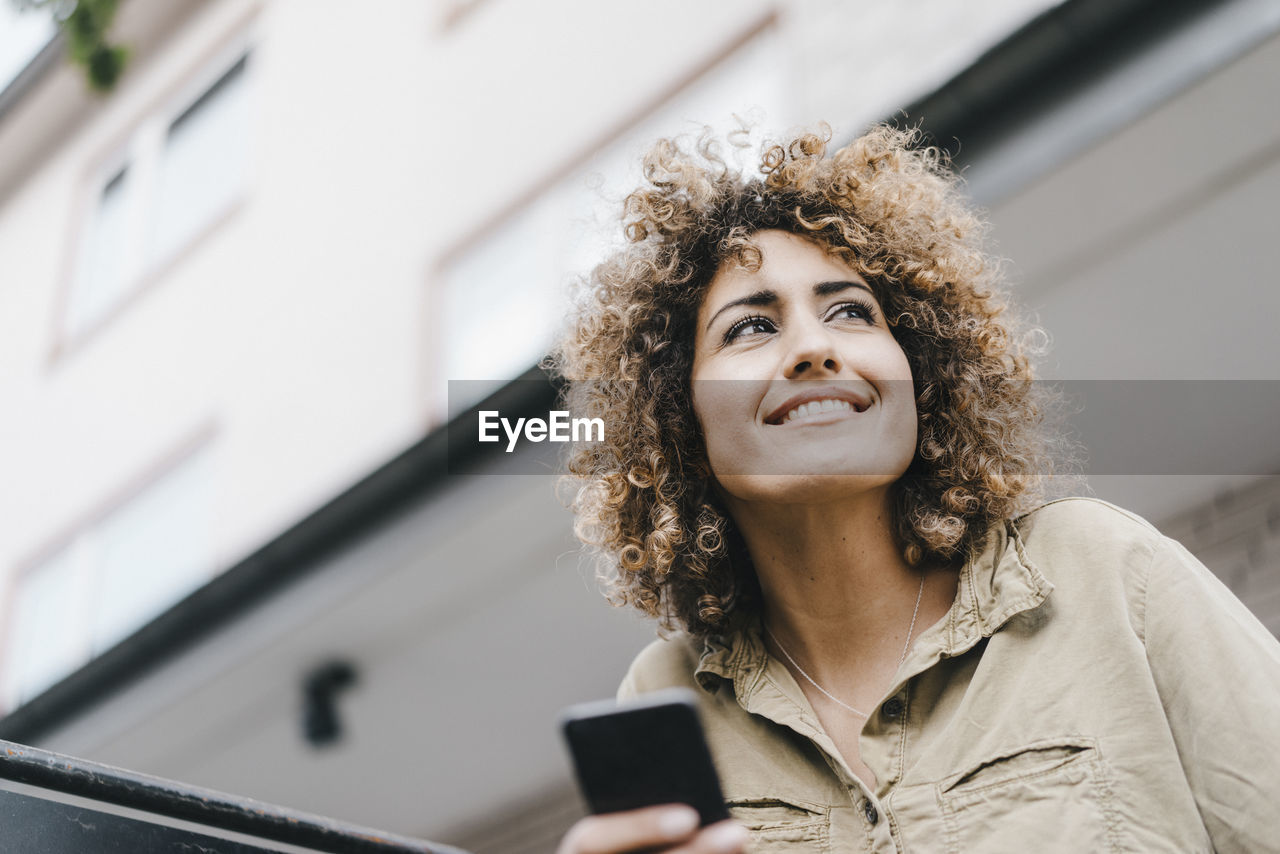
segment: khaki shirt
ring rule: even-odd
[[[659,639],[640,653],[619,689],[620,698],[672,686],[694,688],[731,812],[750,829],[756,851],[961,852],[1039,854],[1058,852],[1280,852],[1280,644],[1212,573],[1179,545],[1136,516],[1098,500],[1065,498],[995,527],[984,552],[962,568],[955,601],[945,617],[917,637],[891,688],[865,723],[859,739],[861,757],[878,779],[874,793],[848,769],[788,669],[765,652],[757,626],[728,637]]]

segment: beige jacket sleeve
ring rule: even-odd
[[[1176,541],[1166,538],[1154,553],[1145,594],[1145,642],[1150,665],[1187,779],[1194,794],[1204,824],[1218,853],[1275,850],[1280,832],[1280,692],[1280,644],[1220,580]]]

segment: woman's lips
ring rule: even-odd
[[[850,389],[830,388],[809,390],[790,397],[771,412],[765,419],[765,424],[776,425],[816,420],[825,416],[831,416],[831,419],[823,418],[823,420],[837,420],[866,410],[871,404],[869,398]]]

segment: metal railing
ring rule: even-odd
[[[0,849],[9,854],[106,854],[112,852],[202,851],[206,854],[256,854],[262,852],[349,854],[466,854],[459,849],[386,833],[255,801],[0,740]]]

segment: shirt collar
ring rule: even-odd
[[[920,672],[939,658],[960,655],[997,631],[1015,615],[1039,606],[1053,590],[1053,585],[1027,557],[1015,524],[1011,521],[997,521],[989,530],[983,549],[962,566],[955,600],[945,618],[918,637],[904,666],[914,672]],[[722,680],[734,681],[737,695],[745,697],[764,670],[767,658],[757,619],[728,635],[712,635],[705,638],[695,677],[701,687],[709,691],[715,691]]]

